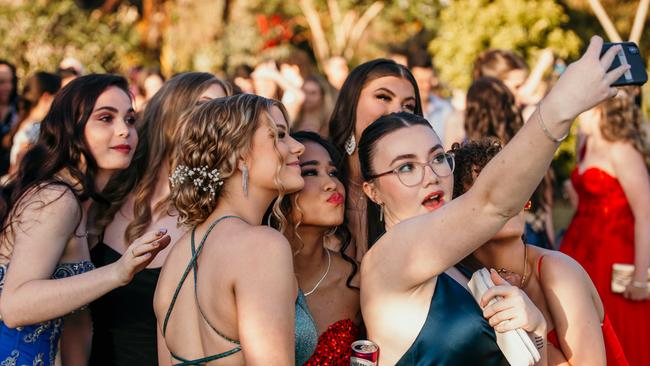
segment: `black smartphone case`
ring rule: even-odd
[[[648,79],[648,76],[638,46],[632,42],[624,42],[620,43],[604,43],[601,53],[601,57],[610,47],[617,45],[621,45],[623,49],[616,57],[615,55],[613,62],[608,71],[616,68],[621,65],[621,58],[629,64],[631,65],[631,69],[629,70],[611,85],[615,86],[636,85],[642,85],[646,83]]]

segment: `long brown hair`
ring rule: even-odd
[[[638,88],[632,87],[627,87],[619,89],[617,96],[602,103],[599,107],[602,113],[603,117],[600,122],[600,129],[603,136],[609,142],[622,141],[632,144],[637,151],[642,154],[647,167],[650,171],[650,148],[646,139],[646,133],[642,126],[642,119],[640,110],[640,106],[635,103],[635,98],[638,93]]]
[[[384,59],[375,59],[362,64],[352,70],[342,86],[329,122],[329,138],[336,148],[344,152],[347,139],[355,132],[358,102],[363,88],[372,81],[387,76],[394,76],[408,81],[414,89],[415,103],[414,115],[423,116],[423,111],[417,83],[409,69],[392,60]],[[380,215],[376,205],[368,204],[366,224],[367,228],[368,238],[377,238],[383,229],[383,225],[377,225]],[[348,159],[343,159],[341,170],[350,175]],[[347,191],[349,188],[349,182],[347,178],[343,183]]]
[[[510,91],[507,86],[497,79],[492,77],[481,77],[473,82],[468,91],[465,115],[465,127],[468,140],[477,140],[484,137],[497,137],[503,145],[509,142],[523,125],[523,120],[520,109],[516,104],[514,95]]]
[[[177,75],[166,82],[147,104],[141,120],[138,125],[138,131],[140,142],[137,148],[130,168],[110,181],[106,188],[117,186],[127,189],[133,187],[130,193],[134,197],[133,210],[133,219],[126,228],[124,235],[125,243],[131,243],[142,235],[153,220],[153,216],[169,209],[169,197],[165,198],[156,204],[152,213],[151,202],[161,170],[169,167],[170,159],[173,149],[173,143],[179,120],[185,111],[196,105],[202,93],[212,85],[220,85],[229,96],[232,92],[230,86],[210,73],[190,72]],[[125,201],[125,199],[115,204],[97,220],[99,231],[107,225]]]
[[[57,93],[48,113],[41,124],[38,142],[24,156],[15,175],[1,190],[2,196],[0,203],[0,218],[2,222],[2,244],[10,244],[13,238],[6,236],[15,231],[13,225],[20,222],[20,212],[17,208],[24,197],[37,193],[46,187],[55,185],[67,187],[80,203],[90,198],[102,209],[108,208],[110,201],[102,194],[96,191],[95,178],[99,168],[87,144],[84,133],[86,124],[100,95],[110,87],[117,87],[130,96],[127,81],[121,76],[105,74],[92,74],[75,79]],[[72,178],[69,180],[63,179],[58,174],[63,170]],[[112,197],[120,198],[119,194],[112,194]],[[52,202],[40,202],[44,206]],[[64,189],[59,199],[66,193]],[[86,168],[82,170],[82,162]]]
[[[336,91],[332,85],[322,76],[313,74],[305,79],[305,83],[310,82],[317,84],[320,90],[322,98],[318,117],[319,121],[319,128],[317,132],[326,137],[329,128],[328,124],[334,105]],[[305,113],[303,105],[300,109],[292,127],[292,131],[301,131],[304,123],[304,117]]]

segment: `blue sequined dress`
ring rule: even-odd
[[[0,366],[21,366],[25,365],[34,366],[54,365],[58,348],[58,344],[63,324],[63,317],[32,325],[14,328],[8,328],[0,319]],[[57,265],[51,279],[59,279],[85,273],[95,268],[89,260],[76,263],[64,263]],[[0,264],[0,295],[3,286],[8,264]]]

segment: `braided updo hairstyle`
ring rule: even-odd
[[[233,96],[215,99],[194,108],[183,116],[179,124],[171,172],[175,172],[180,165],[192,169],[205,169],[209,172],[218,169],[220,180],[227,181],[238,169],[238,160],[250,151],[255,130],[265,122],[272,130],[277,131],[269,110],[273,107],[278,107],[288,121],[289,119],[286,110],[280,102],[251,94],[241,94]],[[202,189],[194,185],[191,178],[181,183],[172,184],[171,199],[179,214],[178,223],[187,226],[195,226],[205,221],[214,210],[224,193],[224,187],[207,182],[203,184],[213,184],[214,192]],[[280,164],[276,172],[275,180],[281,195],[276,202],[278,206],[283,194],[283,188],[279,178]],[[278,207],[273,207],[273,213],[280,222],[287,223]],[[282,162],[282,156],[276,147],[277,158]]]

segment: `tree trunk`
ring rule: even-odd
[[[622,39],[608,15],[599,0],[589,0],[590,5],[601,25],[604,29],[608,37],[611,42],[622,42]]]
[[[638,45],[639,44],[646,20],[649,6],[650,6],[650,0],[641,0],[638,6],[633,25],[630,36],[630,41],[634,42]]]

